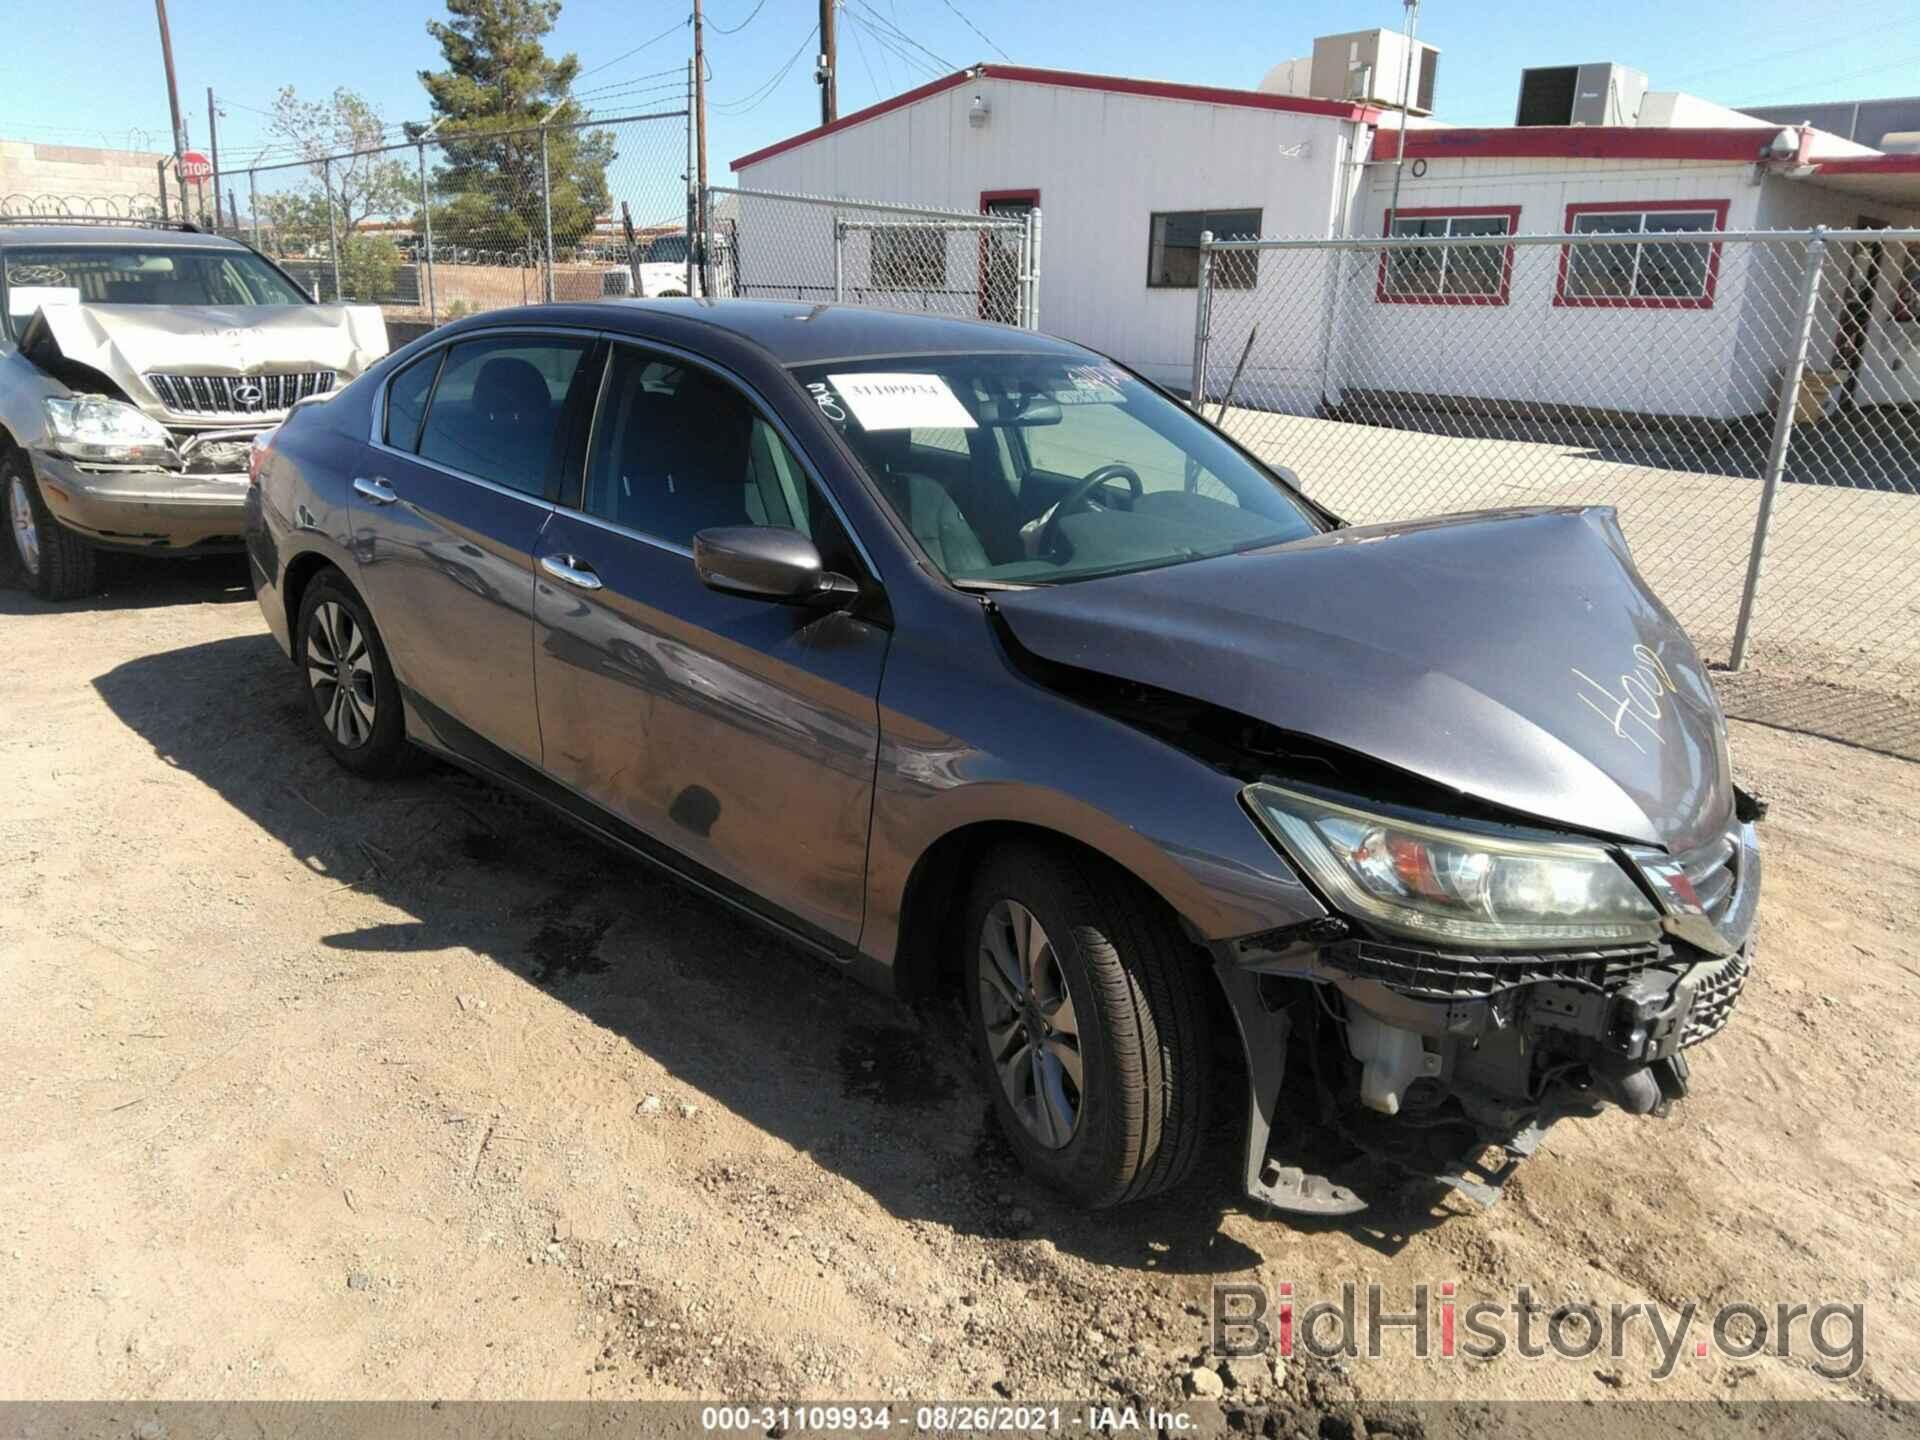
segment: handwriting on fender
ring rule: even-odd
[[[1660,745],[1666,743],[1657,726],[1665,715],[1664,697],[1678,690],[1659,655],[1642,643],[1633,646],[1634,667],[1618,676],[1617,693],[1575,666],[1570,672],[1587,688],[1577,691],[1578,698],[1607,722],[1613,734],[1645,753],[1641,738],[1649,738]]]

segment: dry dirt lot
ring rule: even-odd
[[[1801,736],[1736,725],[1738,771],[1772,801],[1759,968],[1728,1032],[1695,1056],[1696,1096],[1666,1124],[1612,1117],[1558,1127],[1492,1212],[1419,1194],[1340,1225],[1249,1214],[1235,1199],[1235,1119],[1223,1120],[1218,1158],[1182,1195],[1094,1218],[1062,1210],[1010,1168],[965,1060],[953,1008],[899,1008],[548,819],[448,770],[385,787],[349,779],[305,735],[296,682],[266,634],[237,567],[125,568],[110,595],[58,611],[0,590],[0,1397],[985,1397],[1172,1399],[1204,1352],[1210,1285],[1219,1280],[1291,1281],[1303,1299],[1378,1280],[1391,1301],[1451,1280],[1464,1303],[1530,1285],[1545,1307],[1570,1300],[1862,1302],[1868,1360],[1851,1381],[1821,1380],[1803,1357],[1693,1361],[1656,1386],[1644,1352],[1623,1362],[1382,1360],[1239,1374],[1227,1400],[1369,1406],[1416,1397],[1851,1399],[1883,1419],[1920,1391],[1920,961],[1915,766]]]

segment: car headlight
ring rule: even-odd
[[[1606,848],[1597,844],[1508,838],[1379,815],[1265,783],[1249,786],[1243,795],[1287,855],[1300,865],[1338,910],[1406,935],[1465,945],[1505,948],[1623,942],[1654,938],[1658,932],[1658,910]]]
[[[82,395],[69,398],[50,398],[45,401],[55,450],[74,459],[104,463],[167,463],[176,459],[171,436],[166,428],[131,404],[99,396]]]

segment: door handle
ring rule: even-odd
[[[540,566],[549,575],[567,584],[583,590],[597,590],[603,587],[603,583],[589,564],[570,555],[542,555],[540,559]]]
[[[385,506],[395,503],[399,497],[389,482],[383,478],[367,478],[357,477],[352,480],[352,487],[355,492],[372,504]]]

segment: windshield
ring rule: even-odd
[[[872,475],[884,497],[950,579],[958,582],[1051,583],[1168,565],[1301,538],[1321,528],[1298,498],[1181,406],[1115,366],[1094,358],[1025,354],[894,358],[799,367],[794,372]]]
[[[5,307],[15,333],[44,305],[85,303],[184,306],[284,306],[310,303],[294,284],[257,255],[245,250],[164,248],[79,245],[4,250]]]
[[[688,257],[689,249],[687,237],[683,234],[670,234],[656,237],[647,243],[643,263],[684,263]]]

